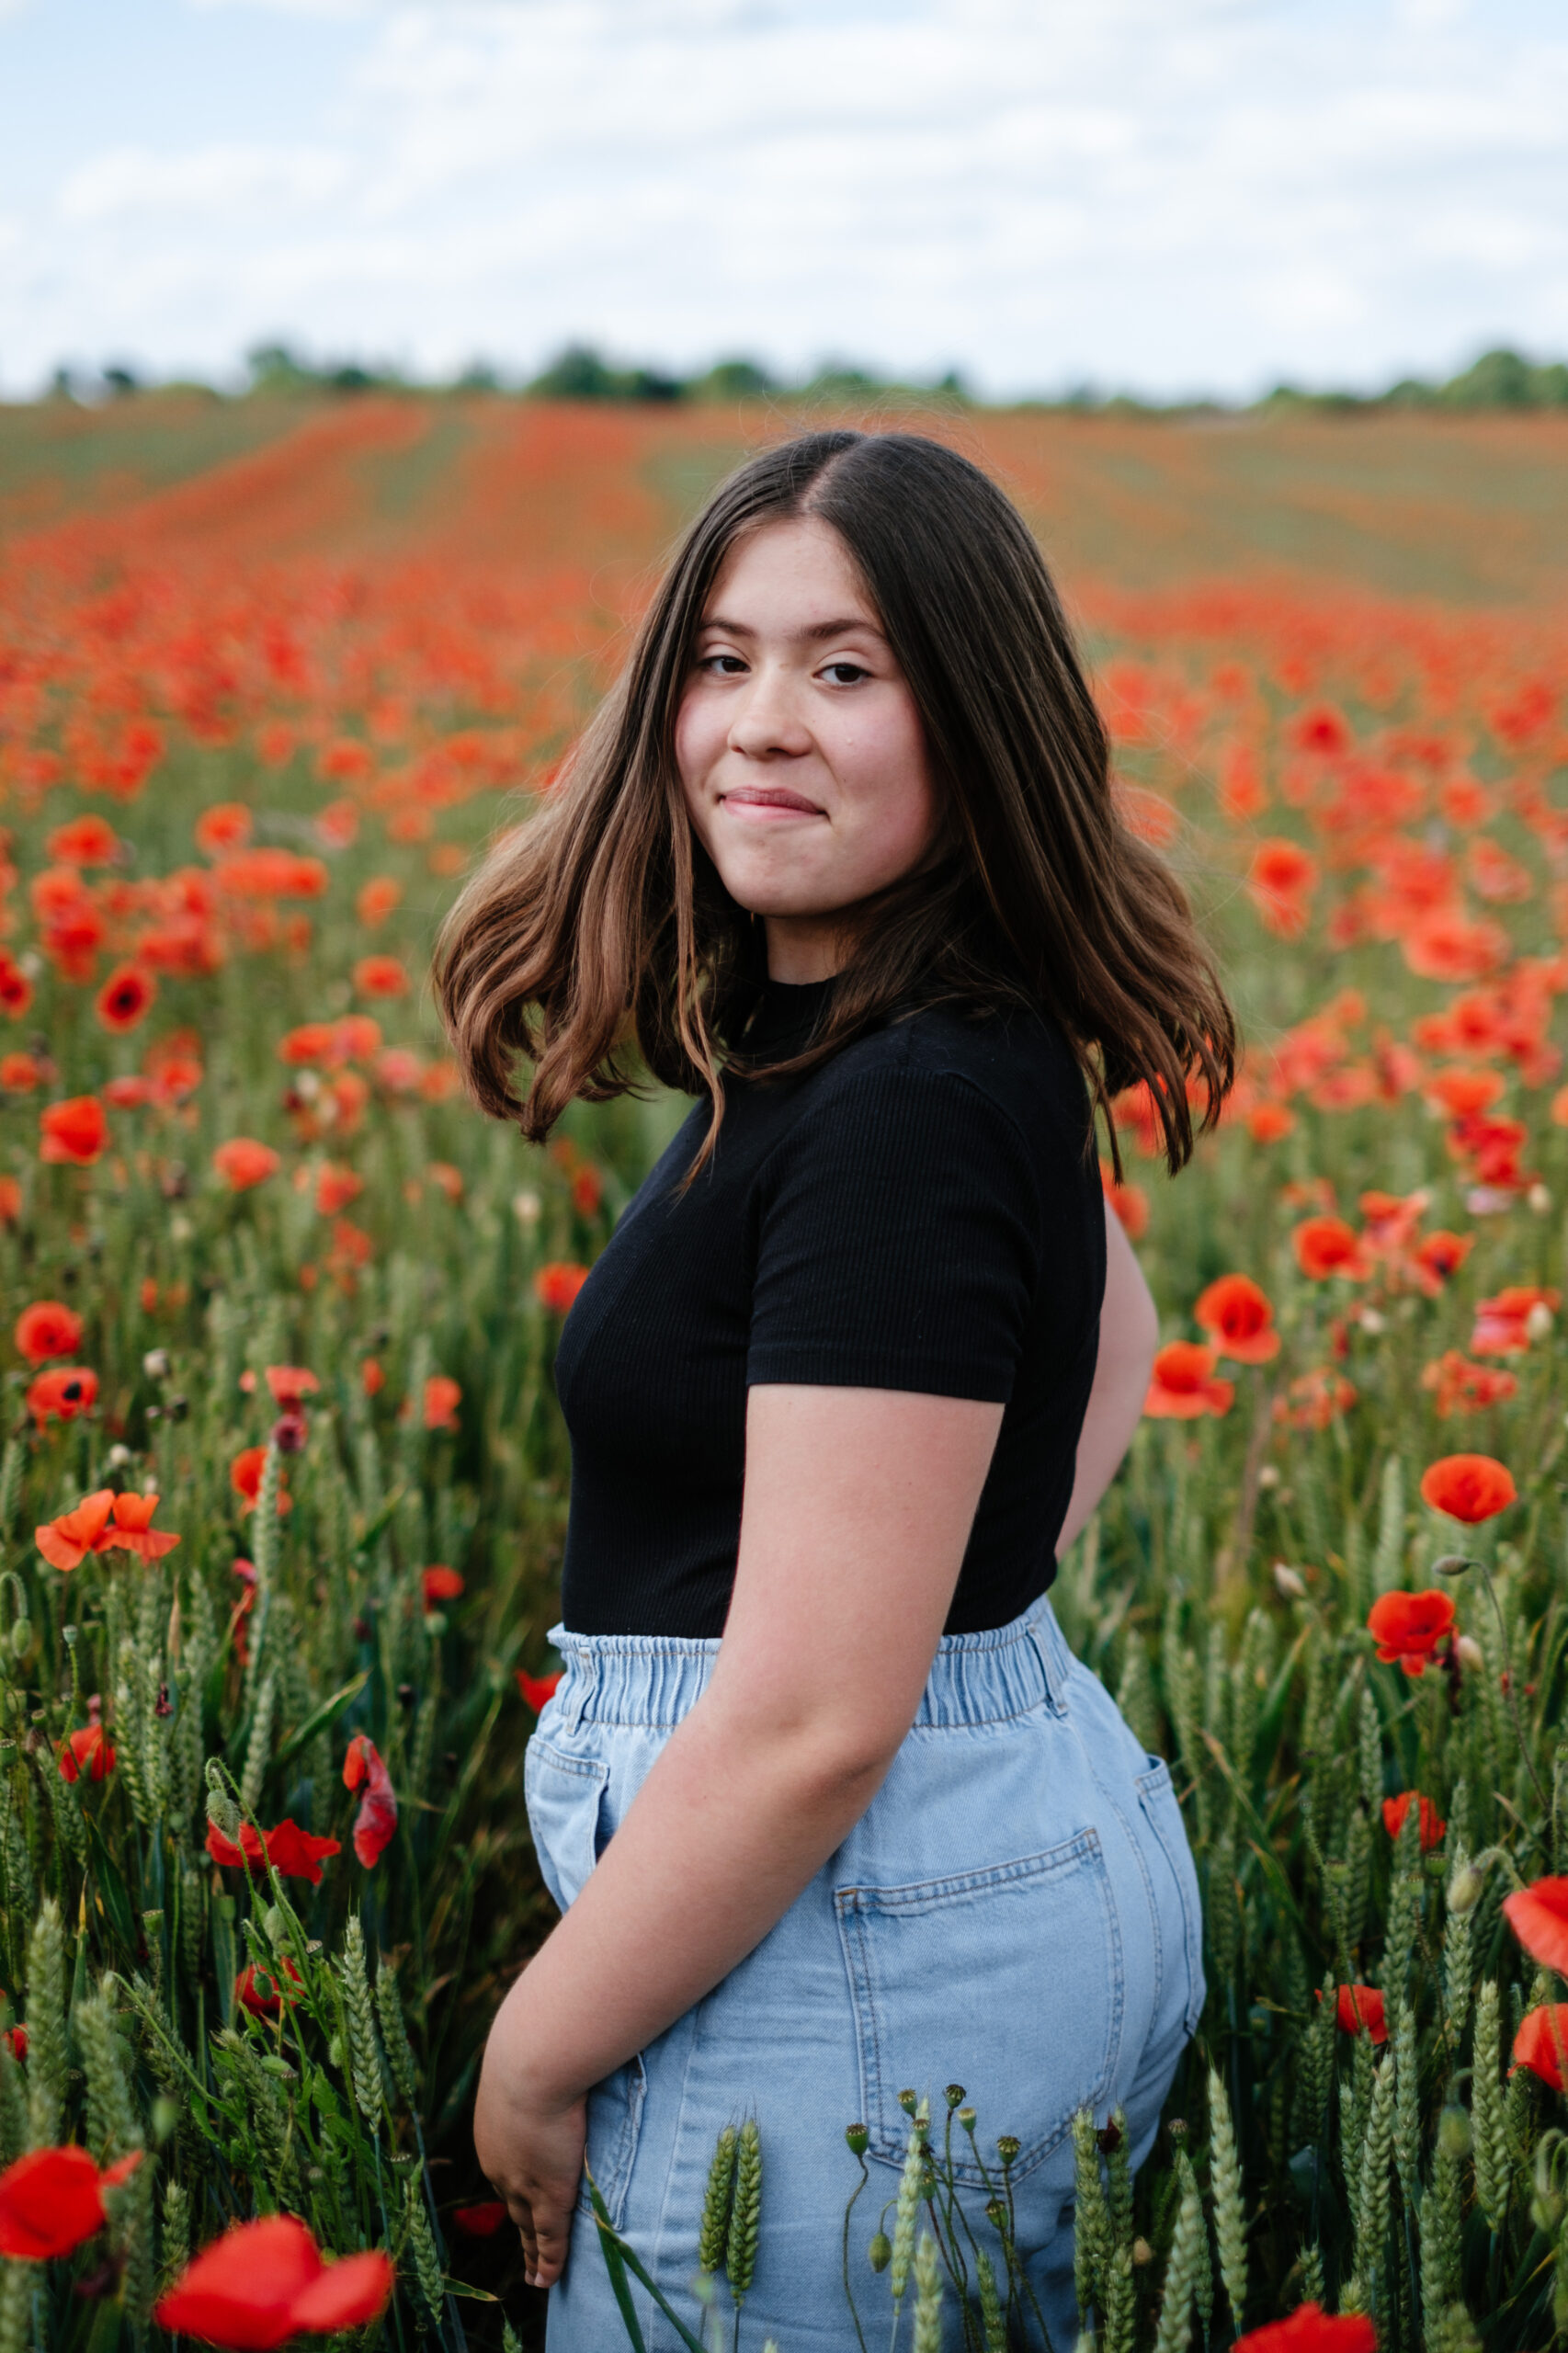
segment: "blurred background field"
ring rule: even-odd
[[[144,2150],[98,2234],[5,2269],[0,2347],[133,2342],[187,2255],[248,2215],[298,2212],[331,2254],[389,2248],[399,2268],[388,2341],[542,2338],[468,2138],[474,2067],[495,1999],[551,1915],[528,1853],[520,1758],[548,1674],[568,1464],[549,1370],[561,1313],[681,1107],[655,1097],[576,1110],[542,1152],[463,1106],[425,986],[433,929],[475,850],[550,784],[683,517],[744,450],[821,408],[568,403],[370,392],[217,401],[172,393],[0,409],[0,1267],[6,1295],[0,1977],[26,2043],[0,2043],[0,2161],[75,2138],[101,2165]],[[1374,2315],[1385,2347],[1539,2347],[1568,2314],[1560,2094],[1549,2038],[1507,2078],[1510,2045],[1562,1991],[1523,1954],[1499,1907],[1511,1884],[1568,1868],[1561,1302],[1568,1157],[1562,1000],[1568,988],[1568,416],[1078,414],[881,401],[869,420],[940,433],[995,471],[1030,517],[1086,637],[1128,821],[1166,847],[1221,951],[1246,1046],[1237,1095],[1176,1185],[1148,1158],[1147,1103],[1118,1104],[1127,1182],[1114,1196],[1156,1290],[1169,1356],[1126,1468],[1059,1583],[1065,1628],[1177,1778],[1204,1882],[1209,2007],[1135,2205],[1115,2202],[1082,2284],[1108,2347],[1220,2343],[1312,2296]],[[1461,1449],[1506,1465],[1519,1499],[1469,1524],[1422,1498],[1423,1473]],[[1366,1631],[1375,1602],[1438,1588],[1458,1608],[1400,1668]],[[152,1490],[177,1548],[94,1543],[81,1499]],[[1335,1996],[1345,1984],[1376,1993],[1388,2057]],[[842,2118],[824,2121],[824,2161],[854,2186]],[[242,1812],[279,1875],[243,1869]],[[335,1848],[301,1868],[288,1821]],[[1438,1587],[1437,1562],[1472,1551],[1482,1567]],[[886,2291],[857,2254],[864,2309]],[[937,2094],[962,2054],[931,2052]]]

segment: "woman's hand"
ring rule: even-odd
[[[497,2016],[485,2049],[475,2107],[474,2141],[481,2167],[501,2198],[523,2238],[528,2284],[547,2289],[558,2279],[564,2267],[585,2148],[585,2097],[551,2097],[532,2086],[518,2036],[508,2016],[509,2002]]]

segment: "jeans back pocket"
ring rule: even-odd
[[[1049,1850],[971,1873],[906,1886],[840,1888],[834,1895],[854,2010],[863,2112],[871,2154],[902,2164],[909,2125],[897,2096],[905,2086],[932,2093],[934,2118],[941,2112],[941,2083],[954,2077],[980,2115],[982,2149],[1011,2131],[1021,2143],[1013,2176],[1022,2177],[1060,2146],[1080,2105],[1100,2109],[1119,2057],[1124,1999],[1121,1935],[1101,1844],[1092,1826]],[[961,2135],[956,2135],[955,2177],[979,2188],[986,2178]]]
[[[608,1766],[599,1760],[573,1756],[534,1733],[526,1746],[524,1764],[525,1804],[536,1854],[548,1891],[562,1913],[575,1900],[598,1858],[601,1802],[609,1779]]]
[[[1206,1990],[1202,1959],[1202,1915],[1198,1880],[1179,1804],[1166,1761],[1149,1756],[1147,1771],[1137,1777],[1136,1787],[1142,1813],[1170,1870],[1178,1899],[1181,1926],[1181,1947],[1187,1975],[1183,2020],[1186,2034],[1192,2036],[1201,2017]]]

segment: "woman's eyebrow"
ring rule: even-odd
[[[858,631],[882,640],[883,632],[865,616],[852,615],[838,617],[805,627],[791,633],[794,640],[801,642],[814,642]],[[741,621],[716,615],[705,619],[700,627],[704,632],[710,631],[735,637],[755,638],[759,632]]]

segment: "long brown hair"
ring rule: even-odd
[[[1181,886],[1163,859],[1122,824],[1112,799],[1108,741],[1040,551],[1016,508],[983,471],[939,443],[904,432],[817,431],[758,452],[721,484],[684,535],[637,631],[627,664],[536,813],[494,849],[451,908],[437,948],[440,1009],[472,1091],[482,1107],[540,1141],[574,1097],[604,1101],[636,1084],[636,1055],[659,1081],[712,1100],[706,1159],[722,1118],[724,1063],[760,1077],[808,1068],[891,1014],[954,999],[980,1010],[1027,1005],[1056,1020],[1106,1116],[1115,1175],[1122,1169],[1108,1097],[1142,1079],[1150,1086],[1173,1174],[1194,1146],[1187,1077],[1197,1073],[1208,1129],[1234,1079],[1235,1021]],[[767,974],[761,929],[726,891],[687,817],[673,747],[676,717],[711,585],[738,536],[768,522],[814,516],[837,530],[858,569],[921,717],[944,814],[936,855],[858,910],[855,943],[808,1049],[783,1061],[744,1061],[744,1028]],[[519,1054],[534,1064],[525,1095],[513,1083]]]

